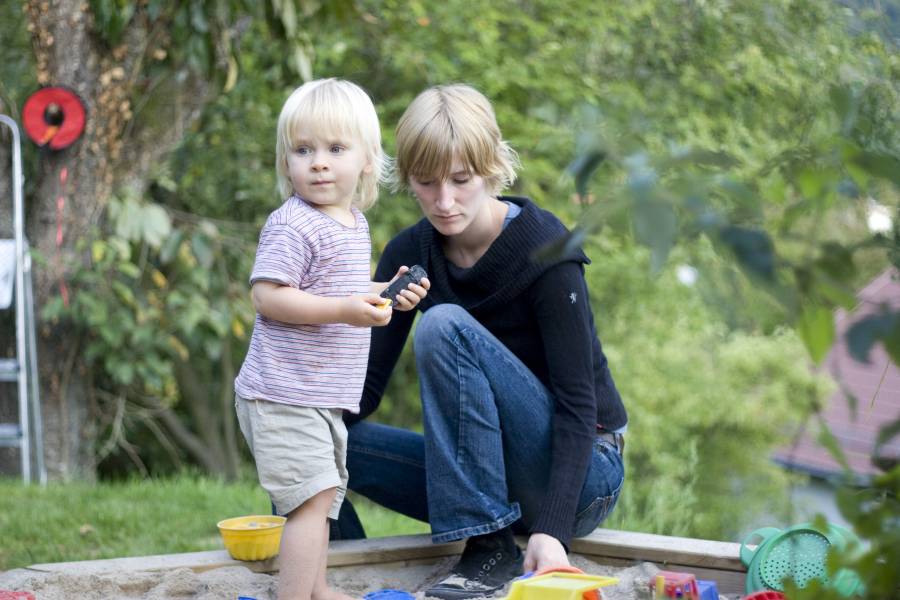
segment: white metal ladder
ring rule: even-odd
[[[0,122],[8,126],[12,134],[13,239],[0,239],[0,310],[8,308],[13,301],[11,291],[15,290],[16,353],[14,358],[0,358],[0,382],[12,382],[17,384],[18,394],[18,423],[0,423],[0,447],[14,447],[20,449],[21,471],[24,482],[29,484],[34,478],[42,484],[46,483],[37,361],[30,254],[24,228],[23,181],[20,135],[16,121],[0,113]]]

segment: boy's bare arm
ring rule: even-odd
[[[265,317],[286,323],[297,324],[312,324],[345,323],[358,326],[381,326],[389,323],[391,311],[378,308],[382,300],[375,294],[367,294],[337,298],[318,296],[287,286],[268,281],[257,281],[252,286],[251,295],[256,311]]]

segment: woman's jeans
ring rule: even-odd
[[[539,514],[549,480],[554,402],[549,392],[527,367],[461,307],[444,303],[425,311],[417,326],[414,341],[424,419],[425,436],[410,431],[363,421],[350,427],[348,449],[349,488],[390,509],[431,524],[433,542],[441,543],[489,533],[510,525],[519,533],[526,533]],[[599,437],[594,439],[592,458],[580,496],[573,535],[582,537],[597,527],[612,510],[618,498],[624,476],[622,458],[613,443]],[[336,537],[359,537],[363,535],[351,505],[347,505],[332,533]]]

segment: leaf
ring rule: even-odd
[[[829,91],[829,93],[835,113],[843,122],[848,115],[852,106],[854,94],[849,86],[843,86],[833,85]]]
[[[900,313],[896,313],[895,316],[893,328],[882,338],[886,350],[894,365],[900,365]]]
[[[900,326],[900,312],[895,313],[883,308],[882,313],[866,316],[855,323],[847,330],[846,337],[849,352],[854,359],[860,362],[869,363],[869,352],[876,341],[881,340],[885,342],[886,349],[895,364],[900,364]]]
[[[873,451],[873,455],[879,455],[881,448],[895,437],[900,434],[900,418],[897,418],[892,422],[885,425],[880,428],[876,439],[876,443]]]
[[[816,291],[833,305],[839,306],[851,312],[857,306],[858,300],[851,290],[845,286],[836,283],[826,276],[821,276],[816,278]]]
[[[183,238],[183,231],[175,230],[165,239],[160,249],[160,260],[163,265],[169,264],[176,255],[179,247]]]
[[[206,236],[196,232],[192,237],[191,243],[193,252],[199,262],[203,267],[208,269],[212,266],[214,258],[212,249]]]
[[[151,20],[156,20],[161,13],[164,5],[165,4],[163,0],[149,0],[147,4],[147,13]]]
[[[177,354],[182,361],[186,361],[190,358],[190,353],[187,347],[174,335],[170,335],[167,339],[168,344]]]
[[[297,29],[297,17],[294,0],[280,0],[280,12],[279,17],[286,34],[289,39],[295,36]]]
[[[601,150],[591,150],[577,157],[567,166],[566,170],[574,176],[576,191],[580,197],[586,197],[588,193],[588,182],[593,174],[606,159],[606,152]]]
[[[684,148],[675,151],[668,157],[659,163],[660,169],[665,169],[690,165],[711,166],[723,168],[729,168],[734,167],[740,164],[739,160],[733,156],[724,152],[708,150],[700,148]]]
[[[136,302],[134,292],[127,286],[119,281],[113,281],[111,285],[116,294],[123,303],[131,307],[136,307]]]
[[[117,265],[117,269],[123,274],[130,278],[135,279],[140,276],[140,270],[137,266],[132,263],[128,262],[122,262]]]
[[[242,322],[236,317],[231,320],[231,329],[232,333],[237,339],[241,340],[245,339],[246,334],[246,330]]]
[[[171,220],[167,212],[162,206],[155,204],[148,204],[143,207],[142,231],[143,239],[151,246],[155,248],[159,248],[162,242],[171,233]]]
[[[846,247],[836,242],[830,241],[822,244],[820,257],[816,260],[816,265],[826,273],[835,279],[842,282],[852,281],[856,274],[856,268],[853,259],[853,253]]]
[[[207,33],[209,29],[204,10],[203,3],[197,2],[192,2],[190,6],[191,18],[190,22],[194,30],[203,33]]]
[[[311,51],[299,43],[294,45],[293,58],[293,63],[297,73],[298,73],[303,81],[308,81],[312,80],[312,66]]]
[[[900,159],[892,155],[862,150],[853,156],[852,162],[870,175],[889,180],[895,185],[900,187]]]
[[[822,183],[815,170],[810,168],[806,168],[799,172],[795,177],[795,181],[803,196],[807,198],[815,198],[820,194],[822,187]]]
[[[53,296],[46,301],[40,312],[41,318],[42,320],[53,321],[61,317],[64,312],[65,308],[63,300],[61,296]]]
[[[580,226],[575,228],[565,236],[554,242],[545,245],[534,252],[533,258],[538,261],[551,261],[569,255],[580,248],[586,237],[586,232],[584,228]]]
[[[828,427],[826,422],[819,414],[819,422],[820,428],[818,437],[818,441],[841,466],[846,471],[851,471],[845,455],[839,443]]]
[[[111,215],[115,223],[115,229],[116,235],[128,241],[133,241],[141,239],[143,212],[139,204],[133,198],[125,198],[121,202],[111,203],[110,208]]]
[[[168,285],[168,281],[164,274],[157,269],[153,269],[151,273],[151,278],[154,284],[159,288],[164,288]]]
[[[134,366],[130,363],[122,361],[117,361],[114,366],[110,369],[112,375],[121,383],[128,386],[133,381],[135,373]]]
[[[221,356],[223,344],[221,338],[209,338],[204,341],[204,350],[207,356],[211,357],[212,359],[217,360]]]
[[[829,308],[816,304],[808,304],[804,308],[797,325],[798,332],[814,362],[820,365],[830,349],[835,339],[835,333],[833,313]]]
[[[752,274],[760,277],[769,282],[773,282],[775,278],[775,262],[774,247],[768,232],[732,225],[728,225],[719,229],[719,239],[731,249],[742,267]]]
[[[651,267],[654,273],[659,272],[665,263],[677,236],[677,218],[672,206],[664,202],[643,200],[637,198],[633,207],[633,218],[635,235],[637,240],[651,249]]]
[[[223,86],[223,93],[228,93],[233,89],[237,82],[239,70],[239,64],[233,54],[228,54],[228,67],[226,80]]]
[[[106,243],[102,240],[95,240],[92,242],[91,251],[92,259],[94,263],[98,263],[102,261],[105,255],[106,251]]]

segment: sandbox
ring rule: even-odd
[[[0,574],[0,590],[20,590],[33,592],[37,600],[161,600],[165,599],[234,600],[241,596],[264,600],[275,600],[278,559],[253,562],[234,561],[224,550],[219,551],[62,563],[38,564]],[[598,529],[589,536],[573,541],[570,559],[573,565],[588,573],[616,577],[620,580],[619,585],[603,588],[604,600],[630,600],[639,597],[638,592],[659,568],[695,573],[699,579],[711,579],[717,582],[720,594],[734,598],[742,590],[745,573],[739,558],[739,544]],[[328,578],[332,586],[356,597],[381,589],[404,589],[424,599],[423,589],[446,576],[458,556],[463,544],[431,544],[429,535],[332,542],[330,546]]]

